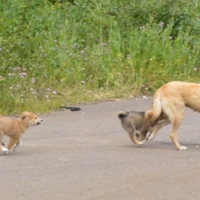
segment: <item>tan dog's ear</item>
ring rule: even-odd
[[[23,119],[25,119],[27,116],[27,112],[25,110],[25,113],[24,111],[20,117]]]

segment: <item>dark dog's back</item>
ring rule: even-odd
[[[146,137],[147,132],[149,131],[150,125],[151,124],[146,124],[145,117],[145,112],[139,112],[133,111],[129,112],[121,110],[117,112],[117,114],[118,118],[122,121],[121,122],[122,127],[126,130],[129,135],[131,140],[136,144],[139,145],[143,143],[138,140],[144,140]]]
[[[141,112],[131,111],[129,112],[121,110],[117,113],[119,119],[121,120],[122,124],[123,126],[123,124],[127,126],[131,126],[134,125],[136,129],[140,129],[144,123],[145,121],[145,112]]]
[[[121,120],[125,117],[128,116],[129,112],[128,112],[121,110],[119,111],[118,111],[117,115],[120,120]]]

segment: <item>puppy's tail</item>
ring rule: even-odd
[[[156,96],[155,96],[153,100],[152,108],[151,109],[146,111],[145,116],[146,119],[151,122],[156,121],[154,120],[158,119],[162,112],[162,107],[160,95]]]
[[[127,116],[128,116],[129,113],[125,111],[121,110],[117,112],[117,115],[120,120]]]

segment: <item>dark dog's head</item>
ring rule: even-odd
[[[126,130],[130,137],[130,138],[135,144],[139,145],[143,142],[139,142],[145,139],[149,128],[145,122],[145,112],[136,112],[134,111],[128,112],[121,110],[117,113],[118,118],[121,120],[122,127]]]

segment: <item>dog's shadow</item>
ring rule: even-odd
[[[143,150],[147,149],[145,150],[167,150],[178,151],[175,147],[170,141],[168,142],[163,142],[153,141],[151,142],[142,144],[142,145],[137,146],[133,144],[129,144],[121,146],[122,148],[131,149],[135,149],[139,150],[139,149]],[[187,143],[181,142],[181,143],[182,146],[186,146],[188,149],[185,151],[199,151],[200,149],[200,145],[199,145],[195,143]]]

